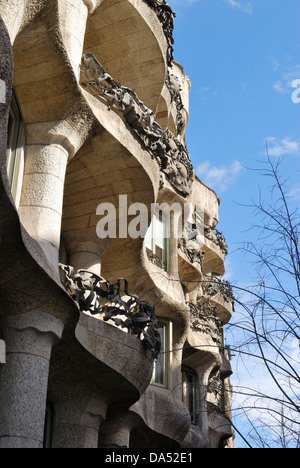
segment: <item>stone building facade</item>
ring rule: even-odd
[[[0,193],[0,448],[94,448],[117,447],[140,448],[193,448],[226,446],[232,434],[230,420],[230,365],[223,337],[223,327],[230,319],[233,307],[232,290],[222,279],[227,248],[223,235],[217,230],[219,201],[215,193],[195,176],[184,137],[189,115],[189,81],[181,65],[173,60],[174,13],[164,0],[0,0],[0,150],[1,170]],[[117,235],[102,236],[104,225]],[[126,228],[131,225],[141,235],[130,235]]]

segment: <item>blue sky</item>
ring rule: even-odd
[[[174,59],[182,64],[192,83],[190,98],[190,118],[186,135],[187,144],[194,167],[200,179],[215,190],[221,200],[219,229],[223,230],[229,246],[229,254],[226,262],[227,278],[235,284],[250,284],[255,277],[255,271],[249,260],[237,250],[243,242],[256,240],[249,228],[255,221],[253,211],[242,206],[251,203],[252,198],[258,200],[259,186],[264,193],[270,182],[257,172],[246,169],[262,167],[261,161],[265,160],[265,141],[268,141],[269,153],[274,162],[282,155],[285,159],[282,168],[282,175],[289,178],[288,185],[292,203],[300,203],[300,104],[293,103],[292,96],[296,89],[292,87],[293,80],[300,79],[300,0],[168,0],[176,15],[174,36],[175,42]],[[260,374],[261,383],[267,377]],[[237,438],[238,445],[242,442]]]
[[[190,97],[190,118],[186,134],[187,144],[193,164],[200,179],[214,189],[221,200],[219,228],[225,233],[231,252],[227,260],[227,275],[231,279],[249,280],[250,269],[240,268],[240,255],[233,253],[243,241],[249,240],[249,232],[245,233],[251,222],[251,211],[245,209],[236,203],[249,204],[252,197],[257,198],[259,186],[264,187],[266,181],[255,172],[245,169],[261,167],[258,161],[265,159],[265,140],[268,140],[269,152],[274,157],[285,156],[284,171],[290,178],[291,193],[300,200],[300,104],[292,103],[292,81],[300,78],[300,1],[294,0],[168,0],[176,15],[174,36],[175,42],[174,59],[181,63],[192,82]]]

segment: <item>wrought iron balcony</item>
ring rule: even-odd
[[[128,290],[128,281],[125,279],[120,279],[115,283],[111,284],[103,278],[96,275],[86,270],[74,271],[73,267],[60,264],[60,270],[62,283],[74,301],[81,312],[88,312],[92,315],[103,315],[103,321],[107,321],[112,320],[115,325],[142,340],[148,349],[150,349],[155,359],[158,355],[161,348],[161,341],[157,321],[155,315],[155,307],[133,295]],[[121,287],[124,283],[124,290],[122,294]]]
[[[222,232],[208,225],[204,225],[204,236],[208,239],[215,243],[221,250],[226,256],[228,253],[228,247],[224,236]]]
[[[218,311],[216,307],[211,304],[209,299],[203,298],[196,303],[191,302],[187,303],[190,308],[190,314],[191,320],[190,324],[192,329],[198,330],[209,335],[216,344],[221,347],[222,343],[222,322],[218,318]]]
[[[203,293],[207,296],[212,298],[218,294],[220,294],[227,303],[232,303],[233,306],[235,300],[231,284],[227,281],[222,280],[219,276],[216,275],[212,276],[205,276],[203,283]]]
[[[156,120],[155,115],[152,110],[145,106],[134,91],[122,85],[114,80],[105,70],[93,54],[89,53],[83,56],[83,78],[82,85],[88,89],[99,100],[107,105],[109,110],[113,110],[119,113],[130,127],[139,137],[143,145],[154,159],[158,162],[161,172],[167,176],[170,182],[183,196],[187,196],[191,193],[194,176],[194,172],[188,151],[184,146],[168,129],[163,130]]]
[[[156,12],[157,16],[161,23],[164,34],[165,35],[168,47],[167,54],[167,60],[168,66],[171,66],[173,60],[173,56],[174,48],[173,49],[174,41],[173,36],[174,26],[174,22],[176,15],[173,11],[171,7],[169,6],[165,0],[146,0],[150,7]]]
[[[182,238],[179,241],[178,247],[184,252],[189,259],[191,263],[199,263],[202,269],[204,262],[205,253],[202,249],[202,245],[200,232],[197,228],[197,224],[187,223],[185,226]]]

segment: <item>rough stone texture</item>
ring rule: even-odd
[[[194,206],[202,214],[204,224],[214,231],[218,223],[219,198],[195,176],[190,195],[184,197],[170,182],[151,153],[120,114],[112,111],[82,86],[80,69],[82,54],[91,52],[96,56],[109,74],[123,86],[131,88],[153,113],[162,129],[168,129],[185,145],[184,133],[187,125],[190,82],[180,64],[174,63],[168,68],[168,45],[161,22],[155,10],[145,0],[0,0],[0,175],[0,337],[6,344],[6,363],[0,365],[0,447],[41,447],[43,442],[46,402],[50,400],[55,412],[52,439],[52,447],[98,447],[98,438],[101,447],[217,447],[219,440],[230,435],[228,424],[214,413],[209,405],[218,404],[218,398],[206,391],[213,378],[229,379],[230,368],[205,320],[192,328],[190,302],[196,304],[206,297],[216,309],[219,320],[229,321],[233,305],[220,293],[208,297],[202,284],[204,279],[224,274],[225,250],[208,236],[197,237],[196,250],[204,252],[203,262],[191,262],[192,257],[178,247],[179,238],[171,237],[169,244],[169,271],[165,272],[150,261],[142,239],[121,238],[100,240],[95,230],[100,217],[96,213],[99,203],[110,202],[118,208],[119,195],[127,195],[128,204],[141,201],[149,209],[152,203],[191,203],[190,222],[194,219]],[[173,324],[169,387],[161,388],[150,384],[154,359],[141,341],[110,324],[80,312],[61,283],[58,264],[62,257],[76,269],[84,268],[113,282],[126,277],[134,294],[156,306],[156,316]],[[11,194],[6,172],[7,124],[13,84],[25,123],[26,142],[24,174],[19,174],[22,183],[20,206],[18,212]],[[182,367],[191,369],[197,376],[200,394],[199,407],[201,418],[198,427],[192,425],[188,409],[182,401]],[[117,228],[124,215],[122,209],[118,211]],[[0,350],[0,362],[4,362],[2,346]]]

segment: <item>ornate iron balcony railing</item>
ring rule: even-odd
[[[140,100],[135,92],[115,81],[105,70],[93,54],[89,53],[83,56],[83,80],[82,85],[86,87],[89,91],[101,101],[108,105],[108,110],[112,109],[121,114],[126,122],[130,127],[140,138],[150,155],[158,162],[160,169],[168,178],[170,182],[183,196],[187,196],[191,193],[194,176],[194,170],[187,150],[183,145],[168,129],[163,130],[157,122],[153,111],[146,107],[144,103]]]
[[[60,264],[61,281],[65,288],[72,298],[81,312],[88,312],[92,315],[103,315],[103,321],[112,320],[116,326],[122,329],[127,329],[129,333],[141,339],[148,349],[150,349],[155,359],[158,355],[161,348],[161,341],[157,321],[155,315],[155,307],[147,302],[142,301],[137,297],[129,293],[128,288],[128,281],[125,279],[120,279],[115,283],[111,284],[103,278],[96,275],[86,270],[80,270],[75,272],[73,267]],[[124,291],[122,295],[121,288],[122,282],[124,285]]]
[[[173,47],[174,43],[173,33],[174,29],[174,24],[176,15],[173,11],[171,7],[169,6],[165,0],[146,0],[150,7],[156,12],[157,16],[161,23],[164,34],[165,35],[168,47],[167,52],[167,60],[168,66],[172,65],[174,49]]]
[[[178,246],[187,256],[192,264],[199,263],[202,269],[204,263],[205,253],[202,249],[201,233],[197,226],[197,222],[193,223],[187,223],[184,228],[183,236],[179,241]]]
[[[206,276],[203,281],[203,293],[208,296],[212,297],[220,293],[226,302],[234,304],[235,299],[234,296],[232,287],[229,281],[223,281],[219,276],[215,275],[211,277],[210,276]]]
[[[226,256],[228,253],[228,247],[224,236],[222,232],[208,225],[204,225],[204,236],[208,239],[215,243],[221,250]]]
[[[218,311],[216,307],[211,305],[210,300],[203,297],[198,303],[188,302],[188,305],[190,309],[190,324],[192,328],[200,331],[209,335],[216,344],[216,345],[221,347],[222,343],[222,322],[218,318]]]

